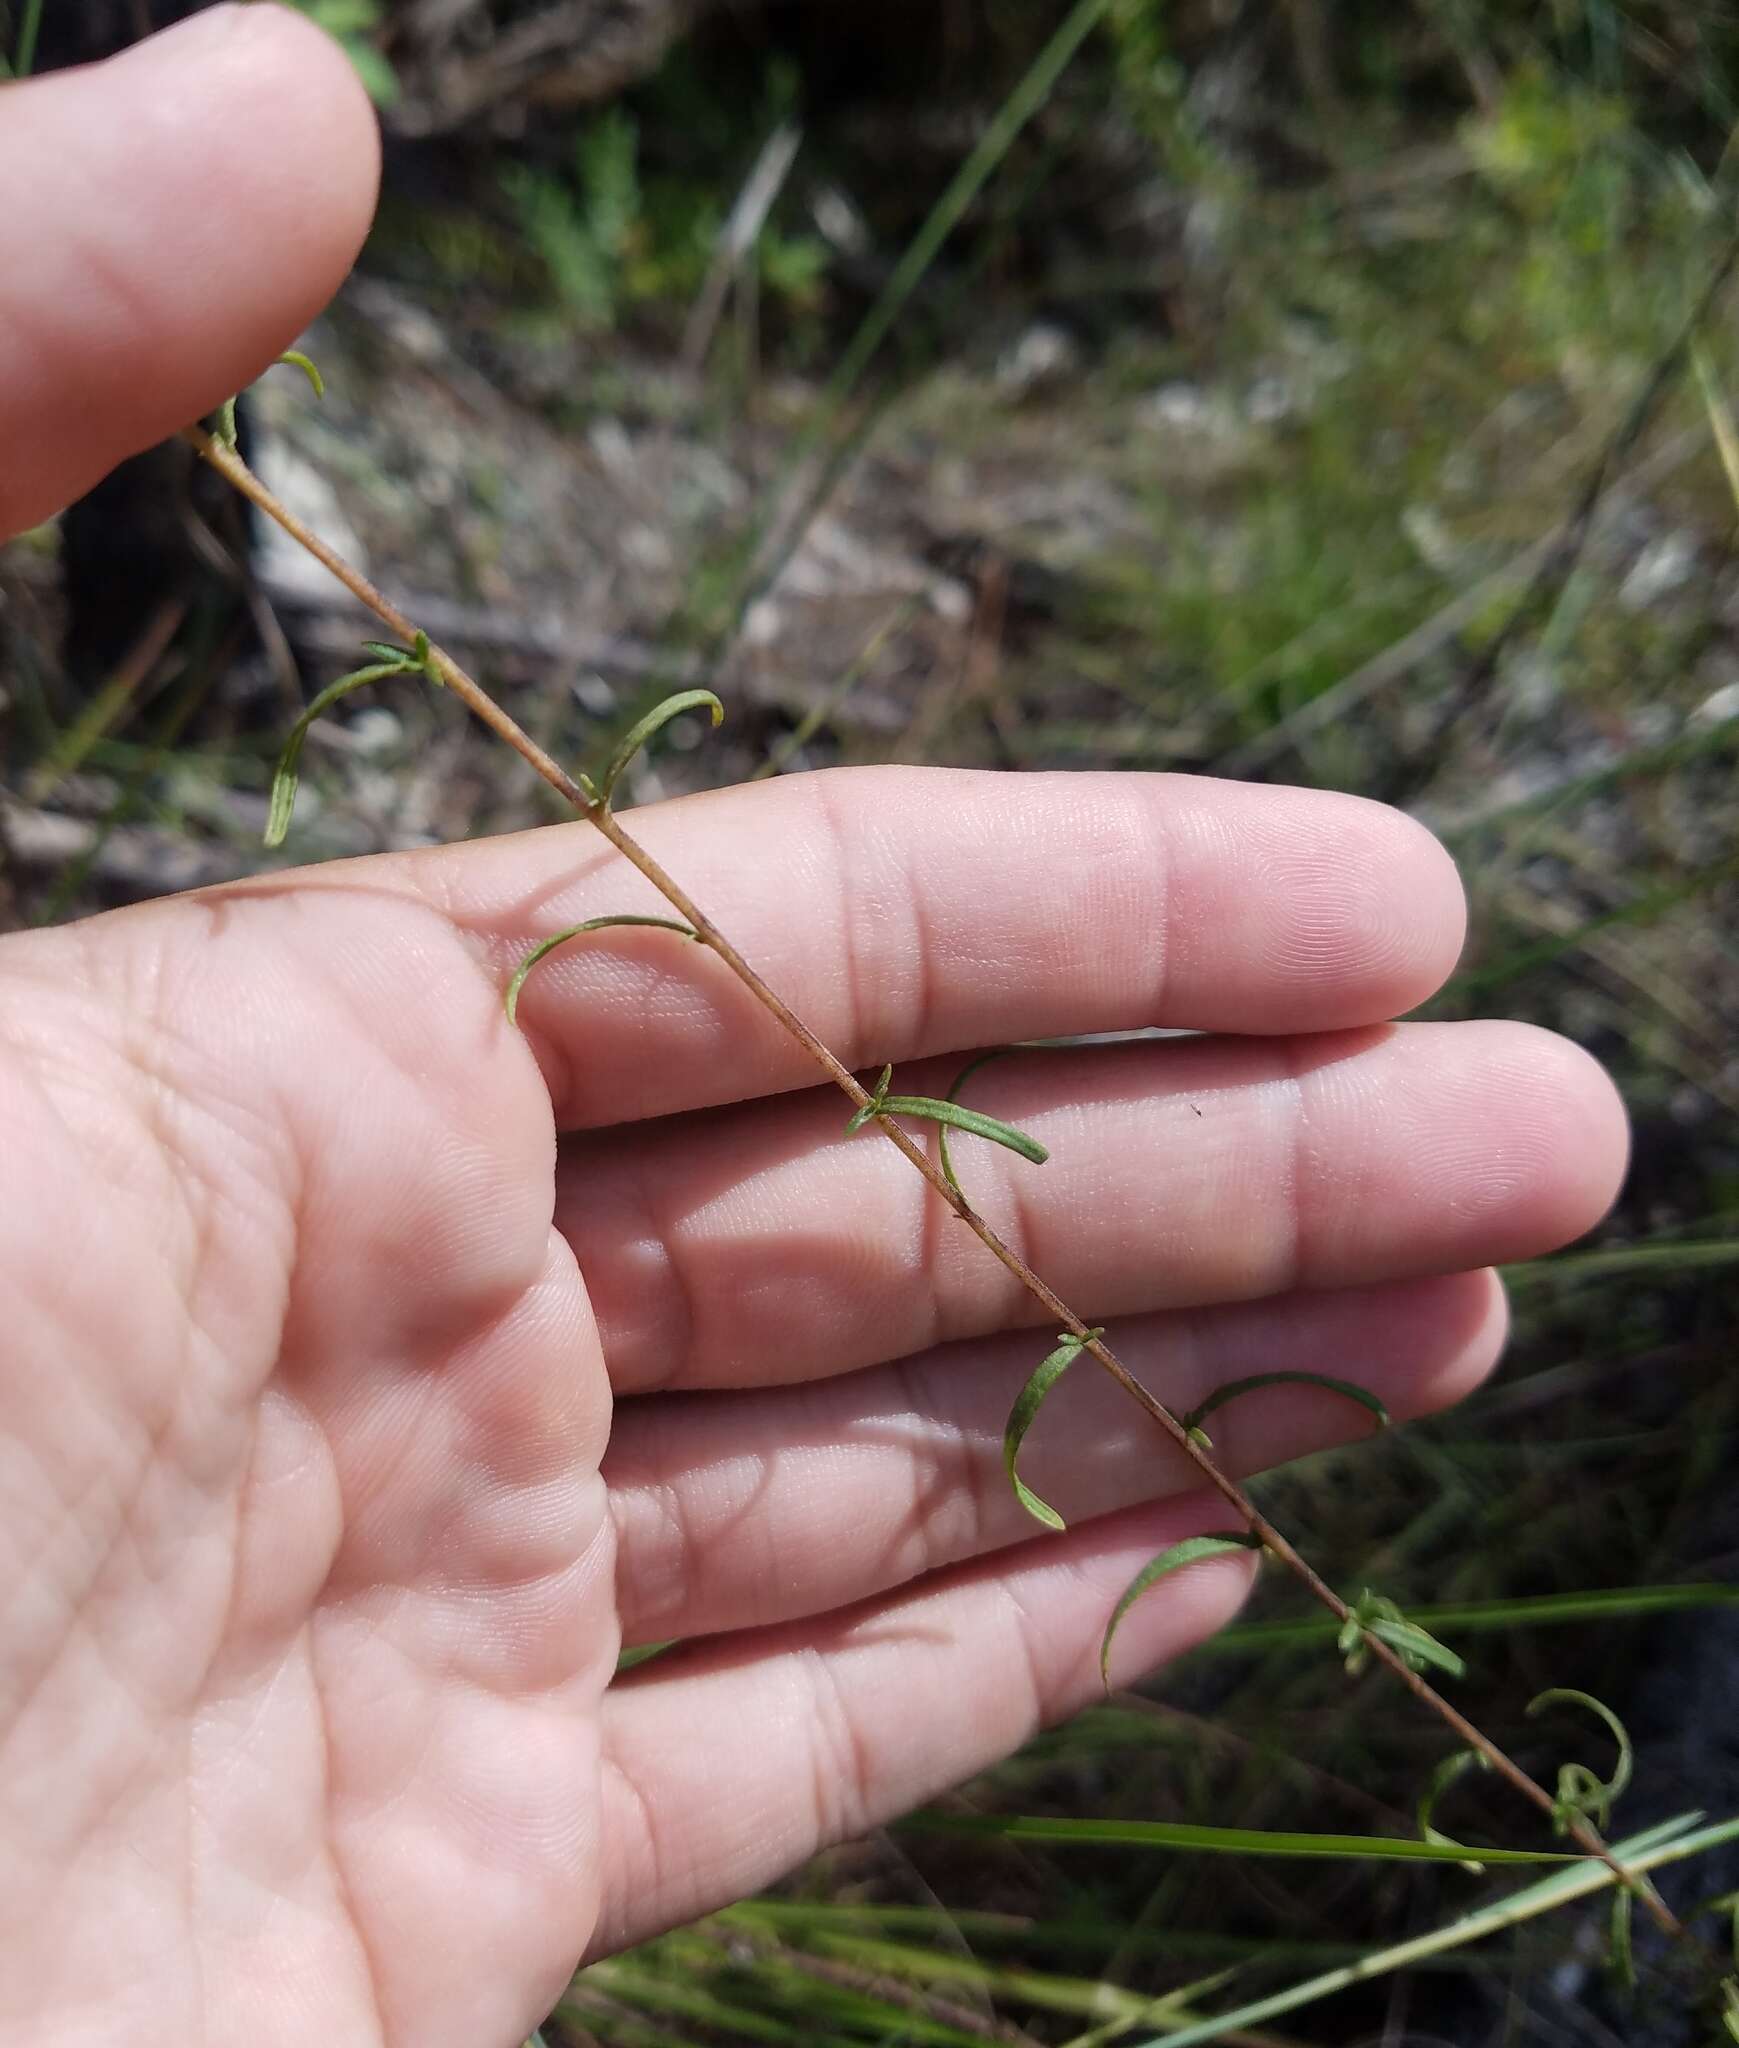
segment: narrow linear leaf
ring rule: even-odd
[[[1336,1641],[1350,1676],[1358,1676],[1369,1660],[1369,1636],[1382,1641],[1414,1671],[1435,1667],[1460,1678],[1466,1670],[1462,1660],[1425,1630],[1407,1619],[1395,1603],[1366,1587],[1351,1606]]]
[[[1626,1887],[1615,1890],[1611,1904],[1609,1960],[1614,1977],[1624,1990],[1634,1990],[1637,1982],[1632,1936],[1634,1893]]]
[[[1736,431],[1731,411],[1721,390],[1706,350],[1700,342],[1692,342],[1690,355],[1724,474],[1736,505],[1739,505],[1739,435]]]
[[[306,377],[317,399],[324,399],[325,386],[323,377],[317,366],[308,355],[298,350],[287,350],[277,358],[278,364],[300,369]]]
[[[238,399],[233,395],[221,403],[216,415],[216,437],[224,447],[233,453],[238,449],[237,410]]]
[[[1034,1164],[1044,1164],[1049,1158],[1048,1149],[1040,1142],[1003,1121],[939,1098],[888,1095],[880,1103],[882,1113],[918,1116],[965,1133],[985,1138],[1016,1152]]]
[[[712,725],[716,728],[723,720],[724,708],[716,694],[704,689],[691,689],[667,697],[633,726],[617,747],[596,785],[598,800],[607,806],[611,800],[615,784],[638,752],[664,727],[683,714],[703,707],[710,708]]]
[[[622,1650],[618,1657],[614,1675],[618,1678],[680,1646],[678,1638],[665,1641],[635,1646]]]
[[[401,663],[410,670],[428,671],[430,648],[427,633],[418,631],[410,648],[391,642],[370,640],[362,643],[365,649],[381,660]]]
[[[1559,1832],[1568,1832],[1573,1819],[1584,1818],[1603,1828],[1609,1819],[1612,1805],[1630,1785],[1634,1761],[1633,1745],[1625,1727],[1615,1713],[1595,1697],[1573,1688],[1549,1688],[1530,1701],[1526,1711],[1531,1718],[1557,1702],[1583,1707],[1602,1722],[1615,1739],[1618,1755],[1611,1780],[1602,1780],[1586,1766],[1571,1762],[1559,1767],[1555,1819]]]
[[[1450,1755],[1439,1763],[1419,1803],[1417,1817],[1421,1838],[1444,1847],[1457,1848],[1462,1846],[1432,1824],[1437,1803],[1452,1784],[1473,1765],[1489,1771],[1490,1763],[1478,1750],[1464,1749]],[[1469,1859],[1464,1866],[1471,1874],[1481,1874],[1485,1867],[1482,1862]]]
[[[851,1115],[846,1124],[846,1136],[856,1135],[875,1117],[885,1114],[912,1115],[998,1143],[1038,1165],[1049,1159],[1048,1149],[1029,1135],[1000,1120],[966,1108],[954,1102],[926,1096],[889,1094],[892,1072],[891,1064],[883,1069],[869,1095],[868,1101]],[[959,1184],[951,1180],[957,1194]]]
[[[1047,1393],[1079,1355],[1088,1340],[1104,1336],[1103,1327],[1092,1329],[1085,1338],[1069,1333],[1062,1334],[1057,1346],[1034,1371],[1018,1395],[1009,1416],[1004,1433],[1004,1467],[1018,1502],[1039,1522],[1058,1532],[1067,1526],[1060,1515],[1026,1486],[1017,1472],[1016,1463],[1022,1443]]]
[[[1465,1860],[1465,1848],[1445,1848],[1412,1838],[1280,1831],[1106,1817],[1000,1816],[923,1813],[900,1824],[901,1831],[989,1836],[1015,1840],[1319,1860],[1396,1861],[1453,1864]],[[1483,1849],[1479,1853],[1493,1865],[1599,1865],[1595,1859],[1560,1851]]]
[[[947,1101],[957,1102],[964,1084],[981,1068],[1019,1049],[1011,1045],[992,1049],[978,1055],[963,1068],[948,1091]],[[951,1189],[962,1200],[966,1199],[951,1158],[948,1140],[948,1125],[942,1124],[938,1129],[939,1163],[944,1177]]]
[[[1723,2025],[1730,2038],[1739,2044],[1739,1977],[1723,1979],[1720,1989],[1723,2002],[1722,2015]]]
[[[541,942],[522,959],[504,993],[504,1009],[509,1022],[516,1023],[518,1003],[526,981],[539,964],[559,947],[580,936],[605,929],[628,927],[645,927],[669,930],[693,940],[698,935],[685,923],[657,916],[634,914],[615,914],[597,917],[564,929]]]
[[[299,781],[299,760],[308,732],[317,719],[349,693],[368,684],[415,671],[401,653],[391,660],[383,660],[340,677],[316,695],[290,732],[274,772],[264,842],[267,847],[278,847],[286,837],[292,817]]]
[[[1408,1621],[1378,1620],[1371,1625],[1371,1632],[1393,1649],[1415,1670],[1431,1667],[1458,1678],[1465,1675],[1465,1661],[1422,1628]]]
[[[1185,1427],[1205,1440],[1206,1434],[1201,1426],[1207,1416],[1230,1401],[1252,1392],[1279,1385],[1308,1385],[1327,1391],[1357,1403],[1371,1415],[1378,1431],[1389,1426],[1390,1417],[1386,1407],[1377,1396],[1359,1384],[1324,1375],[1301,1371],[1272,1371],[1249,1376],[1224,1384],[1208,1395],[1188,1416],[1181,1418]],[[1206,1439],[1206,1447],[1211,1447],[1211,1439]]]
[[[892,1076],[892,1065],[886,1065],[882,1070],[864,1106],[854,1112],[847,1121],[845,1133],[848,1137],[855,1135],[871,1120],[880,1113],[887,1097],[887,1092]]]
[[[1160,1579],[1192,1563],[1240,1549],[1261,1549],[1260,1539],[1248,1532],[1206,1534],[1182,1540],[1156,1556],[1136,1575],[1118,1601],[1103,1636],[1100,1653],[1101,1676],[1107,1692],[1110,1688],[1109,1673],[1110,1653],[1116,1633],[1132,1606]]]

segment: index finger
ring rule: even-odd
[[[1465,926],[1460,882],[1444,849],[1404,815],[1357,797],[1168,775],[995,773],[892,768],[831,771],[688,798],[630,816],[629,826],[847,1066],[860,1067],[1009,1040],[1160,1026],[1246,1033],[1316,1032],[1386,1021],[1430,996],[1456,961]],[[668,932],[619,929],[590,936],[553,954],[527,985],[519,1015],[544,1066],[560,1125],[573,1129],[724,1103],[813,1083],[814,1066],[714,956]],[[498,841],[400,856],[402,880],[479,936],[502,980],[528,946],[587,917],[664,908],[650,884],[579,823]]]

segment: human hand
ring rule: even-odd
[[[842,1137],[845,1106],[710,955],[659,932],[608,932],[554,958],[507,1027],[501,985],[526,946],[578,917],[648,905],[640,881],[579,824],[501,841],[279,875],[0,943],[0,2033],[18,2041],[509,2048],[593,1955],[758,1886],[805,1856],[964,1777],[1094,1696],[1104,1616],[1140,1561],[1225,1512],[1086,1364],[1033,1432],[1025,1467],[1075,1526],[1038,1541],[1001,1478],[1001,1420],[1049,1330],[886,1143]],[[1228,1376],[1288,1366],[1359,1377],[1405,1417],[1464,1394],[1494,1360],[1503,1308],[1487,1263],[1539,1253],[1588,1226],[1612,1195],[1625,1141],[1611,1088],[1572,1048],[1519,1026],[1386,1026],[1440,982],[1461,942],[1461,898],[1446,857],[1407,821],[1354,799],[1147,776],[988,777],[888,770],[809,777],[662,806],[634,827],[842,1057],[938,1093],[980,1043],[1162,1023],[1229,1035],[1011,1059],[981,1076],[973,1099],[1051,1144],[1043,1170],[963,1142],[973,1197],[1176,1407]],[[0,522],[27,522],[259,372],[317,308],[351,257],[373,199],[373,126],[339,58],[298,18],[260,7],[205,17],[110,67],[0,94],[0,214]],[[1226,1559],[1169,1580],[1130,1614],[1114,1662],[1126,1678],[1196,1642],[1236,1607],[1247,1572]],[[1248,1471],[1363,1427],[1332,1397],[1290,1389],[1241,1402],[1214,1425],[1226,1462]],[[676,1636],[690,1646],[613,1686],[618,1646]]]

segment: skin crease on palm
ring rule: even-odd
[[[1029,1440],[1028,1477],[1072,1525],[1037,1540],[1000,1480],[1001,1419],[1051,1331],[883,1142],[842,1137],[845,1106],[712,958],[656,932],[620,932],[552,960],[509,1029],[499,991],[524,947],[580,916],[656,905],[579,823],[511,839],[294,872],[0,942],[0,2042],[156,2047],[510,2048],[544,2012],[576,1963],[758,1887],[814,1850],[933,1795],[1094,1698],[1104,1615],[1141,1561],[1226,1515],[1086,1363],[1061,1388]],[[1043,1170],[968,1141],[960,1165],[989,1215],[1175,1407],[1226,1377],[1285,1365],[1362,1378],[1403,1418],[1464,1395],[1494,1363],[1504,1318],[1490,1263],[1543,1253],[1596,1221],[1622,1173],[1624,1122],[1606,1079],[1572,1047],[1517,1025],[1391,1026],[1451,969],[1464,913],[1449,860],[1407,820],[1352,798],[1146,775],[1020,777],[886,770],[813,775],[658,807],[634,827],[842,1057],[933,1092],[982,1043],[1166,1023],[1206,1036],[1002,1062],[974,1094],[1051,1145]],[[260,372],[334,290],[365,232],[377,179],[374,122],[340,55],[300,18],[262,7],[210,13],[107,66],[0,91],[0,529],[23,527]],[[1230,1558],[1168,1580],[1126,1622],[1113,1675],[1127,1681],[1197,1642],[1237,1608],[1249,1570]],[[1291,1389],[1228,1407],[1214,1427],[1227,1461],[1246,1471],[1363,1431],[1355,1408]],[[676,1635],[691,1645],[613,1687],[618,1645]]]

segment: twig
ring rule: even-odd
[[[976,1237],[1052,1318],[1073,1334],[1125,1393],[1159,1426],[1260,1542],[1343,1625],[1352,1619],[1352,1610],[1213,1458],[1193,1433],[1156,1398],[1102,1340],[986,1221],[892,1116],[881,1112],[873,1121]],[[604,801],[596,801],[439,647],[429,646],[426,665],[478,718],[509,745],[646,878],[859,1111],[870,1107],[871,1097],[851,1072],[767,982],[652,854],[626,831]],[[331,549],[271,493],[236,453],[201,427],[183,430],[198,454],[311,554],[409,645],[419,637],[413,622]],[[1368,1627],[1361,1632],[1368,1652],[1531,1804],[1559,1822],[1559,1802]],[[1587,1855],[1596,1858],[1638,1896],[1669,1937],[1692,1939],[1651,1886],[1636,1884],[1590,1824],[1569,1815],[1567,1831]]]

